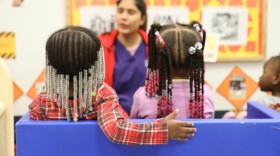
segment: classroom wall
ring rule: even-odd
[[[61,27],[65,26],[66,22],[66,0],[24,0],[23,4],[19,7],[12,7],[12,0],[0,0],[0,32],[7,31],[15,32],[16,40],[16,59],[5,60],[7,63],[12,75],[14,82],[23,90],[24,94],[15,101],[14,108],[15,116],[19,116],[28,111],[28,104],[30,104],[32,100],[26,94],[44,68],[45,60],[45,43],[50,34]],[[233,67],[237,65],[253,79],[257,82],[262,72],[262,68],[264,61],[260,61],[256,62],[239,62],[217,63],[206,63],[206,80],[213,88],[213,93],[215,101],[215,106],[216,110],[226,110],[233,109],[233,107],[223,96],[216,92],[217,88],[231,71]],[[280,49],[278,37],[280,36],[280,21],[274,18],[280,15],[280,0],[268,0],[267,19],[267,25],[266,58],[276,55],[280,52]],[[258,88],[250,98],[252,101],[264,95]]]

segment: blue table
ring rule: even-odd
[[[233,120],[212,119],[208,120],[187,120],[195,123],[197,130],[194,137],[190,139],[186,142],[182,142],[170,140],[168,145],[140,146],[131,146],[116,144],[109,141],[100,129],[96,121],[80,121],[76,123],[64,121],[35,121],[30,119],[28,113],[21,118],[16,124],[17,156],[133,156],[168,156],[172,155],[177,156],[249,156],[280,156],[280,113],[277,112],[259,103],[250,101],[248,104],[248,117],[255,119]],[[154,120],[132,120],[130,121],[143,122],[153,121]]]

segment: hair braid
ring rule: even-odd
[[[204,82],[205,84],[204,79],[205,71],[204,58],[202,57],[200,62],[201,70],[201,76],[200,74],[201,82],[201,105],[205,104],[204,103]],[[200,107],[202,108],[201,112],[202,118],[205,118],[204,113],[204,107]]]
[[[152,68],[150,69],[154,68],[155,60],[155,41],[156,43],[155,37],[153,33],[154,33],[154,29],[150,29],[149,31],[148,38],[149,42],[148,43],[149,57],[148,68]]]
[[[194,65],[193,56],[190,56],[190,71],[189,69],[190,73],[189,78],[190,94],[190,98],[189,102],[190,102],[189,106],[190,114],[190,118],[194,118],[193,114],[194,110],[193,112],[194,106],[194,96],[195,94],[193,90],[194,74],[195,70],[194,72]]]
[[[158,84],[159,80],[158,79],[159,71],[157,63],[157,56],[156,41],[155,32],[161,28],[160,25],[156,24],[153,24],[150,29],[148,34],[149,40],[148,44],[149,58],[148,66],[146,74],[145,88],[147,96],[152,97],[158,92]]]
[[[168,89],[167,87],[168,91],[167,93],[168,95],[168,99],[167,97],[168,102],[166,102],[170,105],[167,106],[167,110],[165,115],[167,115],[173,111],[172,95],[172,90],[173,86],[172,81],[172,67],[171,54],[169,49],[168,48],[167,46],[166,48],[168,51],[167,60],[168,64],[167,62],[168,72],[167,74],[168,78],[168,87],[167,85]]]
[[[172,110],[172,79],[173,75],[172,71],[176,71],[174,73],[177,77],[181,78],[182,77],[189,78],[189,91],[190,95],[189,104],[190,118],[204,118],[203,111],[204,111],[203,104],[204,98],[203,100],[204,88],[203,89],[204,81],[204,68],[203,53],[206,36],[206,32],[202,28],[198,22],[189,25],[179,24],[174,24],[162,26],[162,27],[158,24],[153,24],[149,32],[149,64],[148,68],[154,70],[159,70],[159,75],[158,86],[156,94],[158,95],[158,112],[157,117],[164,117],[169,114]],[[199,28],[193,27],[193,24],[199,24]],[[190,49],[195,49],[194,53],[190,53]],[[157,38],[159,42],[155,42]]]
[[[158,90],[157,94],[160,96],[162,95],[162,91],[164,86],[163,86],[165,74],[165,62],[164,64],[165,60],[164,62],[164,57],[160,57],[159,66],[159,83]]]
[[[56,103],[58,107],[62,107],[66,109],[66,117],[69,122],[72,116],[76,122],[79,116],[82,118],[84,114],[85,115],[94,110],[92,100],[92,95],[91,93],[96,91],[97,87],[96,86],[103,82],[104,76],[103,70],[101,71],[94,70],[95,65],[100,66],[100,69],[103,68],[103,57],[102,48],[100,43],[97,37],[92,31],[86,28],[80,27],[70,26],[53,33],[49,38],[46,45],[46,55],[47,63],[45,76],[46,80],[47,96],[51,103],[51,104]],[[70,106],[68,102],[69,98],[69,87],[73,87],[74,92],[73,96],[74,101],[74,114],[69,108]],[[77,108],[77,92],[79,92],[80,105],[80,109],[79,114]],[[92,82],[96,79],[101,81]],[[53,100],[57,98],[57,103]],[[79,85],[77,84],[77,80],[79,80]],[[65,87],[67,89],[62,89]],[[71,81],[71,85],[69,85]]]
[[[47,53],[48,64],[50,64],[56,68],[58,73],[63,73],[63,74],[67,73],[71,76],[75,75],[77,76],[79,71],[90,68],[94,64],[97,59],[97,53],[93,53],[92,51],[99,51],[101,45],[97,37],[92,34],[91,31],[80,27],[68,27],[56,32],[51,36],[47,42],[46,48],[48,55]],[[81,42],[85,44],[76,45],[70,44],[72,42]],[[77,68],[69,67],[73,65],[77,65]],[[70,34],[67,30],[73,30]]]

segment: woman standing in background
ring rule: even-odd
[[[146,6],[144,0],[118,0],[116,3],[117,7],[116,16],[116,23],[117,29],[116,29],[109,33],[104,33],[99,37],[104,48],[105,66],[105,82],[111,86],[115,89],[119,98],[119,102],[128,114],[130,114],[131,107],[134,93],[139,87],[144,85],[146,72],[147,52],[147,48],[148,38],[146,32],[147,17]]]

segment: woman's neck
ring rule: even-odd
[[[132,34],[119,34],[118,37],[117,37],[120,42],[127,48],[132,47],[139,44],[142,40],[141,36],[140,35],[138,32],[136,32]]]

